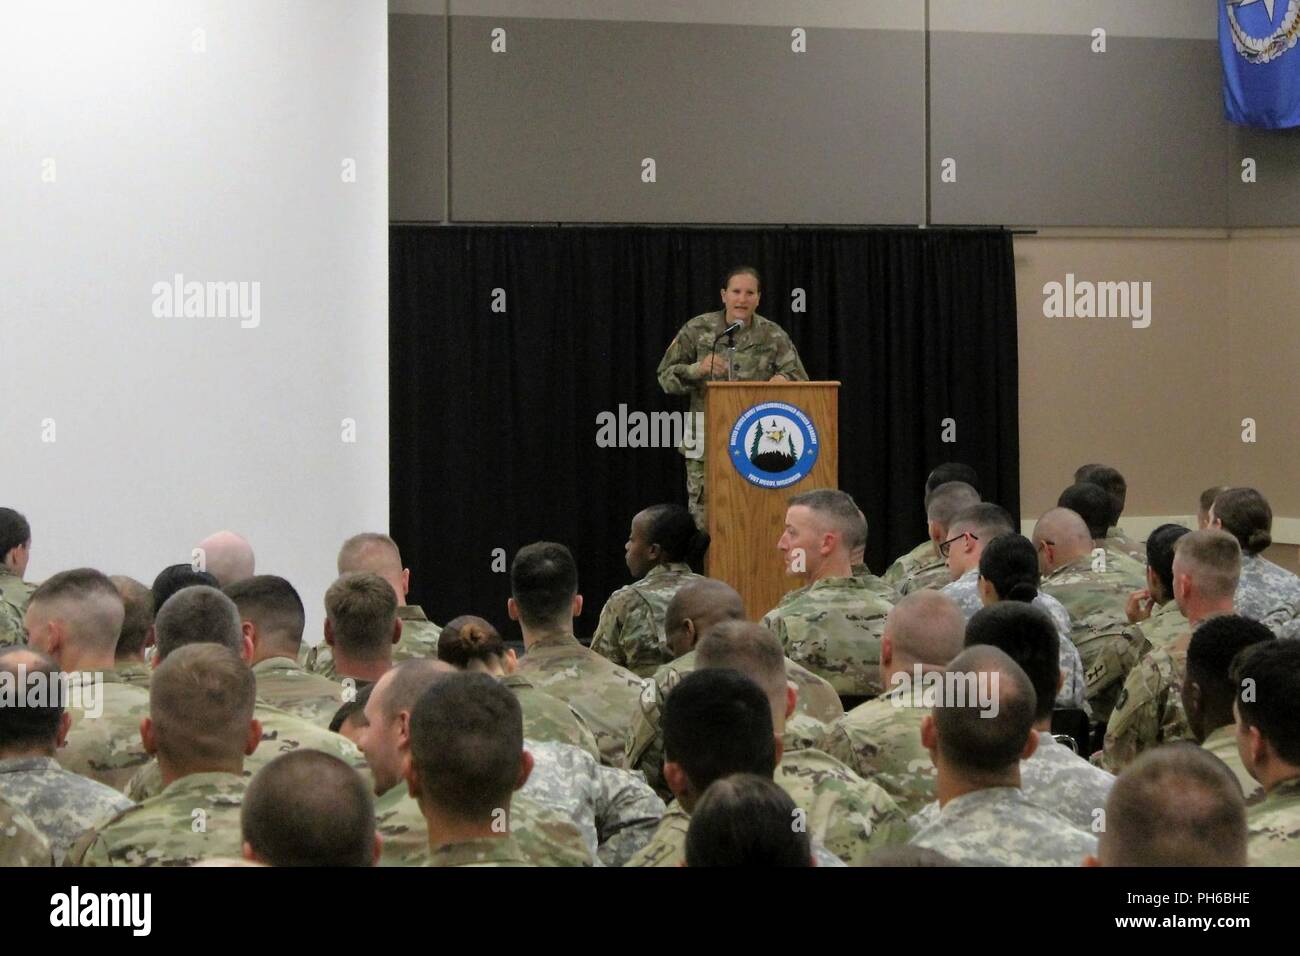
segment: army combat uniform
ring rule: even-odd
[[[650,843],[624,865],[631,867],[678,867],[686,862],[686,841],[691,817],[677,802],[669,807]],[[842,860],[815,839],[811,839],[812,856],[818,867],[842,867],[846,865]]]
[[[64,745],[54,756],[64,769],[92,779],[120,791],[124,790],[134,774],[149,762],[149,755],[145,752],[140,732],[141,719],[149,715],[149,694],[147,690],[128,685],[116,671],[70,673],[68,685],[68,712],[73,720]],[[102,713],[97,717],[89,716],[83,707],[75,706],[80,693],[82,703],[92,703],[88,694],[101,693],[101,700],[93,703],[91,709],[102,706]],[[102,686],[96,691],[93,685],[102,674]]]
[[[75,840],[87,831],[133,805],[123,794],[105,785],[61,768],[52,756],[30,756],[0,759],[0,799],[22,810],[49,841],[56,865],[60,863]]]
[[[689,564],[677,562],[653,567],[639,580],[614,592],[603,607],[590,649],[641,677],[649,677],[661,666],[673,659],[666,640],[664,624],[666,608],[683,585],[705,578],[691,571]]]
[[[1147,552],[1145,544],[1135,541],[1117,526],[1113,526],[1108,529],[1103,545],[1107,551],[1123,554],[1144,567],[1148,564]]]
[[[540,690],[566,702],[584,719],[594,734],[603,762],[616,767],[625,767],[625,747],[642,689],[642,680],[631,672],[614,664],[580,644],[571,633],[547,636],[533,644],[519,661],[518,673]]]
[[[246,780],[233,773],[204,772],[187,775],[166,786],[158,795],[124,811],[80,838],[69,853],[64,866],[184,866],[215,857],[240,859],[242,844],[240,812]]]
[[[927,540],[896,560],[887,570],[883,578],[884,583],[893,588],[902,596],[918,590],[941,588],[952,581],[951,573],[944,558],[939,555],[933,542]]]
[[[11,645],[27,644],[27,636],[24,624],[24,615],[31,596],[35,589],[35,585],[24,581],[4,566],[0,566],[0,647]]]
[[[147,662],[136,660],[126,660],[118,659],[114,665],[114,669],[123,683],[148,691],[152,674],[152,669]]]
[[[48,867],[53,865],[52,851],[48,841],[32,821],[18,809],[0,800],[0,867]]]
[[[1276,784],[1259,803],[1247,809],[1248,842],[1247,846],[1249,866],[1300,866],[1300,776]]]
[[[1096,854],[1096,838],[1074,827],[1062,817],[1031,802],[1018,787],[991,787],[968,793],[950,800],[940,810],[936,819],[918,832],[911,840],[912,845],[929,848],[958,863],[980,866],[1042,866],[1079,867],[1087,856]]]
[[[714,342],[727,326],[724,310],[697,315],[683,326],[671,343],[657,369],[658,381],[667,395],[690,395],[689,415],[684,445],[679,449],[686,458],[688,506],[699,527],[706,527],[706,495],[704,487],[704,436],[694,431],[702,426],[706,376],[699,373],[697,365],[712,353],[725,361],[729,355],[725,338],[717,343],[717,352],[713,352]],[[808,381],[808,376],[790,338],[778,324],[754,312],[750,321],[733,335],[736,348],[731,381],[767,381],[779,373],[792,381]],[[695,449],[698,457],[687,456],[687,446]],[[714,372],[717,380],[729,380],[726,374]]]
[[[344,689],[342,685],[320,675],[309,672],[294,660],[283,656],[264,659],[251,667],[256,683],[256,694],[259,699],[310,723],[327,730],[334,715],[344,702]]]
[[[1190,628],[1166,647],[1153,649],[1139,661],[1126,679],[1106,728],[1101,766],[1117,774],[1141,753],[1160,744],[1192,738],[1181,698],[1181,688],[1186,676],[1186,656],[1192,633]]]
[[[429,620],[419,605],[398,605],[397,616],[402,622],[402,633],[392,652],[392,661],[396,663],[413,658],[437,659],[437,644],[442,628]],[[336,681],[338,677],[331,647],[323,642],[315,645],[302,644],[298,660],[308,672]]]
[[[805,591],[769,612],[762,621],[780,640],[787,656],[829,682],[840,696],[875,696],[881,692],[879,669],[881,641],[886,618],[893,606],[874,594],[855,578],[830,577],[813,582]]]
[[[565,702],[537,689],[523,674],[515,673],[501,678],[501,683],[512,691],[521,706],[525,738],[535,741],[552,741],[580,748],[599,760],[600,753],[595,736],[585,720]]]
[[[1250,555],[1243,553],[1241,561],[1241,571],[1234,600],[1236,611],[1240,615],[1262,623],[1279,636],[1300,611],[1300,578],[1258,554]]]
[[[915,813],[935,798],[935,770],[929,752],[921,742],[921,723],[931,709],[915,706],[910,694],[887,694],[856,707],[831,725],[820,748],[840,760],[863,779],[876,783],[896,801],[905,814]]]
[[[1223,762],[1237,779],[1248,807],[1261,802],[1265,795],[1262,785],[1249,774],[1242,761],[1238,750],[1235,723],[1212,730],[1201,743],[1202,748],[1215,756]]]
[[[430,851],[424,865],[430,867],[528,867],[536,865],[528,861],[513,835],[509,834],[503,837],[485,837],[440,846]]]
[[[882,578],[872,574],[865,564],[852,564],[851,576],[860,582],[871,592],[891,604],[897,603],[901,599],[901,595]],[[786,592],[777,604],[782,605],[807,591],[811,585],[805,585]]]

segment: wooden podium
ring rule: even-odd
[[[838,488],[838,382],[707,382],[705,398],[706,502],[710,543],[707,564],[707,575],[730,583],[743,596],[749,620],[757,621],[777,604],[784,593],[805,583],[801,577],[787,574],[777,543],[783,532],[788,499],[805,491]],[[777,470],[791,451],[799,454],[794,469]],[[815,450],[815,457],[803,478],[796,477],[808,464],[808,450]],[[754,484],[742,470],[766,484]]]

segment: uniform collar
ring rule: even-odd
[[[61,769],[55,758],[46,756],[26,756],[0,759],[0,774],[9,773],[31,772],[35,771],[44,772],[55,771]]]
[[[428,856],[429,864],[433,866],[453,866],[478,863],[522,863],[526,861],[512,836],[508,835],[504,837],[482,837],[451,844],[446,844],[430,850]]]
[[[166,786],[157,796],[168,796],[200,790],[211,785],[234,785],[242,789],[245,783],[244,777],[228,772],[201,772],[187,775],[176,780]]]
[[[673,573],[691,573],[691,569],[688,563],[682,562],[670,562],[670,563],[654,566],[645,574],[641,580],[647,580],[654,576],[658,576]]]
[[[406,605],[400,605],[397,609],[397,617],[402,620],[421,621],[429,621],[420,605]]]
[[[276,672],[306,671],[296,660],[281,656],[275,656],[263,660],[252,666],[252,670],[255,675]]]

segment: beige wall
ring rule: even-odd
[[[1256,485],[1270,499],[1276,516],[1274,538],[1287,544],[1268,556],[1294,568],[1300,535],[1300,401],[1296,377],[1300,355],[1300,230],[1244,231],[1043,230],[1038,236],[1018,236],[1015,243],[1019,311],[1022,516],[1029,520],[1053,504],[1078,464],[1099,460],[1121,469],[1130,484],[1125,519],[1143,533],[1156,517],[1191,515],[1203,487],[1223,483]],[[1151,326],[1143,329],[1122,318],[1045,318],[1043,285],[1064,281],[1068,272],[1083,281],[1151,281]],[[1258,442],[1243,444],[1241,420],[1255,418]]]

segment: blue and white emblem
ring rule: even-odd
[[[1257,64],[1270,62],[1295,47],[1300,36],[1300,0],[1226,0],[1226,12],[1232,41],[1238,53],[1248,62]],[[1285,6],[1285,11],[1280,23],[1274,23],[1276,6]]]
[[[786,403],[768,402],[750,407],[740,416],[730,432],[728,448],[733,464],[741,475],[753,485],[770,488],[784,488],[801,481],[811,470],[817,459],[820,445],[816,428],[811,419],[797,407]]]

